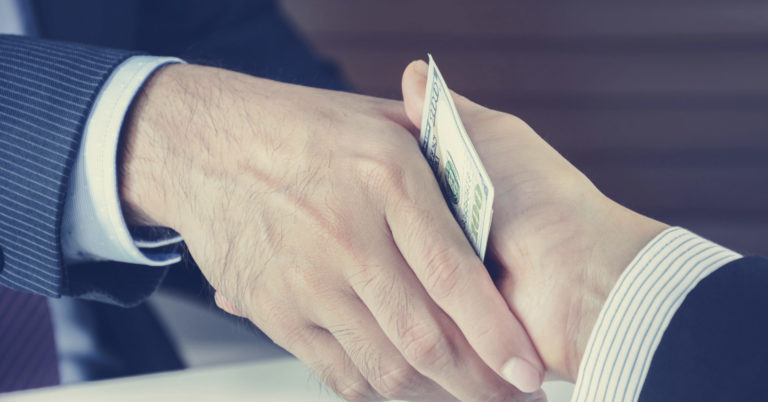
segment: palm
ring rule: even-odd
[[[584,210],[609,201],[574,167],[545,142],[525,123],[513,116],[484,108],[454,93],[454,98],[465,125],[495,187],[494,214],[489,247],[485,262],[496,278],[497,285],[511,309],[526,328],[551,376],[562,378],[574,378],[579,359],[570,351],[579,350],[575,346],[587,340],[576,339],[574,330],[578,325],[581,297],[571,291],[573,284],[582,282],[594,247],[585,234],[585,219],[600,219],[600,213]],[[425,78],[408,67],[403,80],[404,99],[409,118],[418,127],[424,98]]]
[[[581,198],[594,197],[599,199],[600,194],[583,175],[541,139],[523,122],[511,116],[492,111],[486,111],[466,120],[467,128],[495,186],[494,218],[486,264],[495,274],[497,285],[513,311],[526,327],[550,373],[559,378],[568,378],[578,364],[578,357],[568,355],[567,351],[573,350],[575,320],[580,316],[579,296],[570,290],[573,284],[582,282],[592,247],[582,235],[584,214],[578,206],[590,203],[580,202]]]

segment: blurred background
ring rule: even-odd
[[[324,54],[338,63],[355,88],[363,93],[400,99],[400,75],[409,62],[432,52],[450,88],[486,106],[518,115],[583,172],[606,194],[621,204],[670,224],[683,226],[743,253],[768,255],[768,26],[768,2],[725,1],[595,1],[561,4],[533,1],[484,0],[360,1],[338,0],[282,0],[284,9],[304,34]]]
[[[602,191],[623,205],[671,224],[683,226],[743,253],[768,255],[768,70],[768,3],[736,1],[597,2],[559,5],[544,2],[433,0],[412,1],[282,0],[285,13],[321,53],[339,65],[354,88],[361,93],[400,99],[400,76],[407,63],[430,52],[435,57],[450,87],[479,103],[520,116],[561,153],[587,174]],[[283,352],[241,322],[222,319],[213,306],[191,305],[165,292],[153,297],[153,304],[165,319],[187,362],[194,366],[285,356]],[[550,390],[550,401],[568,401],[571,387],[556,384]]]

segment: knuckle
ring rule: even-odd
[[[370,179],[369,183],[381,190],[396,191],[404,188],[406,172],[402,165],[397,163],[394,158],[388,158],[371,161],[368,167],[367,175]]]
[[[403,355],[414,367],[425,369],[429,369],[433,368],[438,369],[445,365],[446,359],[450,358],[450,349],[445,338],[440,330],[436,328],[431,328],[423,324],[412,324],[403,330],[400,338]]]
[[[366,292],[372,285],[376,283],[377,279],[376,275],[378,266],[371,264],[361,264],[353,268],[355,269],[350,269],[347,275],[347,279],[351,287],[357,292]]]
[[[316,278],[311,269],[306,269],[306,267],[295,265],[297,266],[287,267],[285,269],[286,280],[297,290],[313,289],[316,281]]]
[[[321,270],[316,267],[310,268],[303,264],[292,267],[285,267],[284,280],[296,303],[301,308],[311,308],[311,305],[326,304],[334,296],[333,292],[335,288],[333,282],[328,280],[323,274]],[[283,295],[283,301],[285,296]]]
[[[280,346],[289,351],[294,351],[300,348],[300,346],[308,342],[309,341],[306,328],[301,326],[293,326],[280,324],[280,321],[274,322],[274,320],[271,324],[276,326],[277,333],[274,341]]]
[[[299,336],[302,335],[306,327],[299,318],[293,306],[289,305],[279,298],[270,296],[265,297],[258,303],[254,303],[253,313],[247,317],[255,325],[264,331],[272,334],[276,337],[282,339],[287,337],[286,334],[293,340],[298,340]]]
[[[397,279],[392,277],[391,273],[388,269],[389,267],[377,262],[370,262],[366,263],[361,263],[349,272],[347,278],[349,284],[353,290],[359,294],[365,294],[369,295],[376,300],[389,302],[393,296],[395,289],[397,289]]]
[[[359,380],[346,383],[335,388],[335,392],[345,400],[354,402],[371,401],[376,399],[371,390],[369,384],[364,380]]]
[[[368,383],[362,376],[358,375],[351,379],[344,376],[340,376],[336,366],[325,364],[319,364],[316,373],[320,380],[328,387],[345,400],[350,401],[366,401],[373,400],[374,396]]]
[[[405,168],[409,165],[409,156],[390,145],[379,146],[363,155],[356,157],[354,161],[354,172],[360,182],[371,191],[380,192],[394,192],[397,194],[401,193],[406,188],[409,169]]]
[[[418,379],[419,375],[414,369],[407,365],[402,365],[392,369],[385,371],[377,378],[373,381],[376,389],[385,397],[391,399],[403,399],[409,396],[413,387],[414,382]]]
[[[432,297],[437,301],[444,300],[455,294],[460,283],[460,274],[462,266],[462,259],[457,256],[455,251],[447,248],[440,248],[428,254],[424,268],[424,285]]]

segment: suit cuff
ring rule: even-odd
[[[62,222],[62,250],[66,266],[84,262],[113,261],[152,266],[164,266],[178,262],[181,258],[180,254],[165,252],[162,246],[180,242],[182,238],[175,234],[156,234],[152,237],[133,238],[123,216],[119,199],[117,177],[117,151],[120,132],[126,115],[134,98],[145,82],[157,69],[166,64],[184,62],[176,58],[144,56],[133,56],[117,67],[99,93],[84,128],[83,138],[78,152],[69,184]]]
[[[580,365],[578,377],[573,397],[573,401],[604,401],[609,400],[634,401],[638,399],[652,359],[664,332],[688,293],[705,277],[722,266],[741,257],[739,254],[700,237],[682,228],[674,227],[661,233],[642,249],[622,274],[605,302],[593,329]]]

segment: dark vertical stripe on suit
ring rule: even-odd
[[[115,67],[132,54],[127,52],[6,35],[0,37],[0,248],[4,255],[4,264],[0,265],[0,284],[19,290],[50,296],[59,296],[65,279],[62,267],[59,233],[69,176],[80,141],[84,126],[98,92]]]

